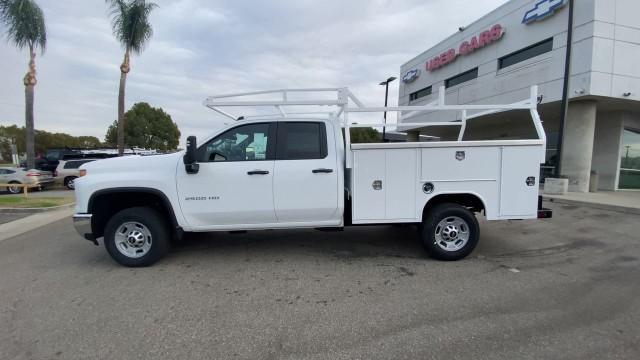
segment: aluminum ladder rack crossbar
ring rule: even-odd
[[[282,89],[239,93],[211,96],[204,101],[204,105],[209,108],[228,118],[235,120],[251,118],[254,119],[262,117],[288,117],[292,115],[322,115],[330,117],[339,117],[351,101],[359,107],[365,107],[347,88],[305,88],[303,89]],[[237,116],[220,109],[224,107],[272,107],[278,110],[276,114],[244,116]],[[302,112],[287,112],[284,108],[289,106],[332,106],[340,108],[333,112],[320,111],[314,112],[310,111]],[[295,100],[291,98],[292,94],[307,96],[308,98]],[[312,97],[320,94],[329,94],[334,96],[331,98],[324,98]],[[266,96],[277,97],[276,99],[254,99],[259,96],[262,97]]]

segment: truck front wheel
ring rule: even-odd
[[[107,223],[104,235],[104,242],[106,250],[115,261],[122,265],[130,267],[142,267],[152,265],[168,252],[170,235],[165,221],[160,213],[152,208],[144,207],[136,207],[123,210],[115,214]]]
[[[421,238],[426,251],[432,258],[447,261],[454,261],[462,259],[469,255],[475,248],[479,240],[479,225],[476,217],[471,211],[461,205],[450,203],[438,204],[425,215],[420,231]]]

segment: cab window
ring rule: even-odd
[[[267,123],[262,123],[258,124],[250,124],[244,125],[231,129],[209,141],[198,149],[198,162],[220,162],[243,161],[250,161],[273,160],[271,153],[271,144],[274,140],[270,133],[271,126]]]
[[[278,139],[277,160],[303,160],[322,159],[327,156],[327,147],[326,128],[324,123],[316,122],[282,122],[278,124]]]

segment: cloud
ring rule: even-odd
[[[391,75],[398,76],[400,65],[505,1],[489,0],[474,2],[463,0],[324,0],[273,0],[266,2],[247,0],[156,0],[160,7],[152,13],[154,37],[141,55],[132,57],[132,70],[127,79],[127,107],[142,100],[164,108],[178,124],[184,137],[190,134],[205,135],[222,126],[225,119],[203,106],[202,101],[210,94],[293,87],[350,87],[365,103],[377,105],[382,103],[385,89],[377,84]],[[103,138],[107,128],[117,116],[117,94],[123,50],[112,35],[107,9],[102,1],[70,0],[38,0],[46,14],[49,39],[47,52],[37,60],[39,82],[36,91],[36,128],[67,132],[77,135],[92,135]],[[21,80],[26,70],[26,52],[21,52],[0,41],[0,124],[22,124],[24,120],[24,91]],[[397,102],[397,81],[390,89],[391,104]]]

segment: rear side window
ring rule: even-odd
[[[321,159],[327,157],[327,141],[325,124],[317,122],[280,122],[278,126],[277,149],[276,160],[298,160]]]
[[[64,165],[64,169],[77,169],[82,165],[89,162],[94,161],[92,160],[85,160],[83,161],[69,161]]]

